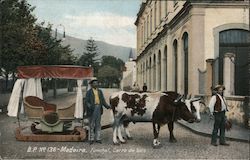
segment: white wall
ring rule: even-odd
[[[217,27],[222,25],[229,24],[238,23],[249,24],[249,11],[248,9],[236,8],[206,8],[205,13],[205,40],[204,38],[205,44],[205,59],[209,59],[211,58],[213,59],[218,57],[218,51],[215,51],[215,44],[214,46],[215,36],[213,30]]]

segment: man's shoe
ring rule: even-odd
[[[220,145],[229,146],[230,144],[223,142],[225,143],[220,143]]]
[[[216,146],[218,146],[217,143],[211,143],[211,145]]]
[[[95,141],[100,144],[102,144],[102,141],[100,140]]]
[[[95,142],[92,140],[90,140],[89,143],[91,145]]]

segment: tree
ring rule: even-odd
[[[0,0],[0,42],[1,46],[0,51],[0,68],[3,72],[6,78],[6,88],[8,85],[8,78],[10,73],[15,73],[17,66],[22,65],[31,65],[54,64],[74,64],[76,58],[72,55],[72,51],[69,46],[61,46],[61,40],[56,40],[51,34],[51,27],[50,23],[47,27],[44,27],[44,22],[40,24],[36,24],[36,19],[32,13],[35,8],[28,4],[26,0]]]
[[[106,87],[109,87],[113,85],[111,84],[117,84],[118,87],[120,82],[120,81],[122,77],[122,73],[124,66],[124,62],[120,59],[113,56],[102,56],[101,65],[99,71],[98,69],[98,73],[97,77],[100,82]]]
[[[96,75],[97,71],[98,63],[97,63],[99,59],[97,59],[98,55],[99,57],[98,48],[94,39],[92,38],[91,38],[87,40],[87,43],[85,47],[85,51],[84,51],[82,56],[79,58],[78,63],[79,65],[86,66],[92,66],[94,69],[94,75]]]
[[[108,65],[106,65],[102,67],[98,70],[98,81],[102,83],[103,83],[104,88],[105,87],[112,87],[112,84],[115,83],[118,85],[119,81],[119,74],[120,76],[119,70]]]
[[[1,60],[0,67],[3,68],[6,79],[6,88],[7,86],[9,73],[13,73],[19,64],[22,59],[22,55],[20,54],[23,49],[29,43],[27,42],[32,40],[36,43],[39,43],[39,40],[34,40],[34,34],[33,30],[36,19],[31,13],[35,8],[27,4],[26,0],[0,0],[0,19],[1,17],[0,24],[0,42],[1,46],[0,51],[0,56]]]
[[[117,58],[113,56],[102,56],[101,64],[104,66],[104,65],[108,65],[114,68],[117,68],[118,70],[122,70],[123,67],[125,63],[119,58]]]
[[[39,59],[35,59],[38,60],[33,63],[38,64],[52,65],[69,64],[74,64],[76,60],[76,57],[73,55],[72,50],[69,45],[65,46],[62,46],[61,43],[62,40],[58,40],[54,37],[51,36],[52,30],[52,26],[53,25],[49,24],[45,27],[43,22],[41,25],[37,25],[36,27],[38,31],[38,36],[40,40],[41,40],[44,47],[42,51],[41,52]]]

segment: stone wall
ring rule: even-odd
[[[241,96],[228,96],[230,97],[226,97],[227,105],[228,103],[228,108],[229,112],[226,113],[228,119],[232,121],[233,123],[237,124],[250,128],[250,105],[249,101],[250,97],[246,96],[247,97]],[[211,96],[201,95],[197,95],[203,97],[206,106],[202,105],[201,110],[202,113],[206,113],[209,111],[207,107],[211,98]]]

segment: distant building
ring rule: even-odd
[[[137,56],[136,60],[137,74],[137,82],[141,87],[145,82],[148,86],[148,90],[155,91],[173,90],[185,94],[211,94],[211,88],[217,84],[224,84],[226,87],[225,95],[250,95],[250,62],[249,9],[249,0],[222,0],[218,1],[196,0],[179,1],[175,0],[163,1],[147,0],[142,2],[135,24],[137,28]]]
[[[134,60],[135,57],[133,52],[131,48],[129,56],[129,61],[125,62],[125,71],[124,69],[123,74],[122,78],[123,77],[121,81],[121,89],[126,90],[131,90],[133,85],[136,83],[136,62]]]

